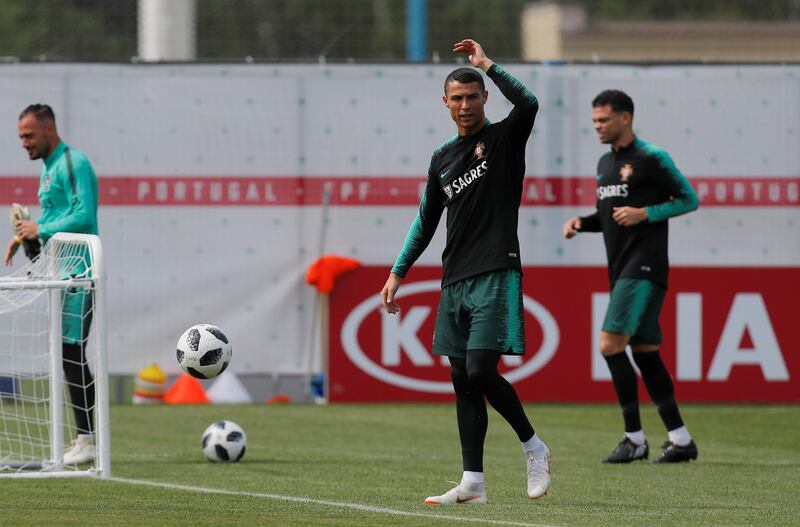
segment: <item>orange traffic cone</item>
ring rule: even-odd
[[[164,402],[171,405],[180,404],[209,404],[209,400],[203,387],[197,379],[183,372],[176,380],[164,396]]]
[[[265,401],[267,405],[284,404],[291,404],[291,399],[288,395],[282,394],[276,394],[269,398]]]

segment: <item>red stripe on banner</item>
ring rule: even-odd
[[[421,177],[292,176],[104,176],[99,178],[101,205],[113,206],[320,206],[326,189],[330,189],[330,205],[335,206],[417,206],[426,181]],[[800,177],[692,177],[691,181],[703,206],[746,206],[763,207],[800,205]],[[592,177],[544,177],[528,176],[524,182],[522,206],[590,206],[595,204],[596,179]],[[33,176],[0,177],[0,197],[5,202],[35,203],[37,199],[38,178]]]

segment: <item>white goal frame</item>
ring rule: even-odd
[[[56,233],[42,249],[42,253],[22,269],[10,275],[0,277],[0,297],[23,291],[37,291],[48,294],[47,308],[49,321],[47,325],[49,409],[46,428],[49,433],[49,459],[43,459],[39,462],[28,460],[17,463],[0,460],[0,478],[111,477],[109,399],[107,355],[107,338],[104,260],[101,239],[95,235],[68,233]],[[62,366],[62,319],[61,304],[62,292],[68,289],[81,288],[93,292],[93,314],[90,332],[93,359],[90,364],[95,386],[94,420],[94,439],[96,451],[96,459],[91,468],[65,467],[63,463],[65,416],[65,384]],[[64,279],[57,264],[59,248],[76,242],[85,246],[90,262],[83,275]]]

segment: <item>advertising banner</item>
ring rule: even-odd
[[[664,339],[660,351],[674,379],[679,400],[702,402],[800,402],[800,359],[791,348],[800,336],[792,306],[800,281],[800,268],[679,268],[672,268],[669,288],[660,319]],[[341,278],[330,300],[330,399],[334,402],[378,401],[443,401],[453,399],[448,360],[430,353],[440,289],[441,268],[433,266],[414,267],[404,281],[396,298],[402,312],[391,316],[382,311],[379,293],[387,277],[387,266],[364,267]],[[523,284],[527,354],[523,357],[504,356],[499,370],[516,388],[523,401],[611,402],[616,400],[607,367],[598,350],[597,339],[608,301],[606,268],[600,267],[536,267],[524,267]],[[647,397],[642,387],[640,397]]]

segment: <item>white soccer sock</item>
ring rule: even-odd
[[[546,452],[546,448],[544,443],[540,439],[536,433],[527,441],[521,443],[523,451],[527,454],[531,451],[535,457],[544,457]]]
[[[642,429],[634,432],[625,432],[624,435],[632,442],[638,446],[644,444],[645,440],[645,435]]]
[[[461,483],[459,485],[467,488],[474,491],[483,491],[485,485],[484,472],[464,471],[462,477]]]
[[[669,441],[678,446],[685,446],[689,444],[692,439],[685,425],[673,430],[669,431],[668,432]]]

